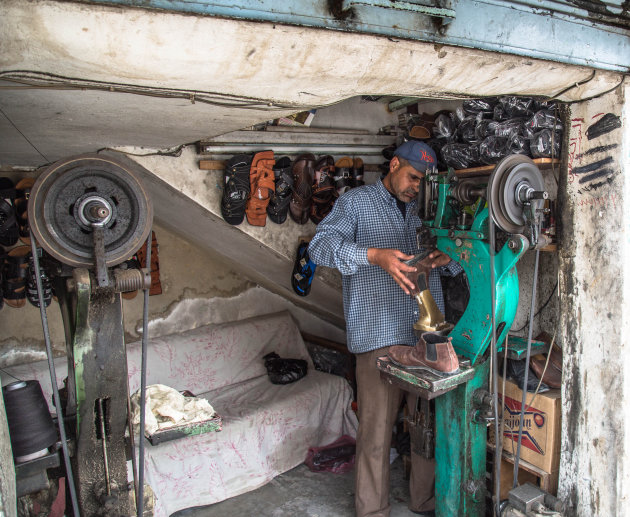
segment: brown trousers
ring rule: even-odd
[[[387,354],[388,346],[377,350],[356,355],[356,371],[359,427],[357,437],[355,493],[355,505],[357,517],[390,517],[389,495],[390,487],[390,453],[392,433],[404,391],[399,388],[381,379],[380,372],[376,367],[376,359]],[[433,510],[435,505],[434,493],[435,461],[426,459],[412,452],[411,456],[410,499],[409,508],[414,511],[426,511]],[[410,402],[416,397],[409,397]]]

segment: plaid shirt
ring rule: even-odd
[[[377,183],[350,190],[337,200],[331,212],[317,227],[317,231],[308,248],[310,258],[318,265],[337,268],[342,274],[344,313],[346,321],[348,349],[353,353],[361,353],[396,344],[415,345],[417,339],[414,334],[413,325],[420,315],[415,298],[405,293],[385,270],[368,262],[367,251],[369,247],[397,249],[409,255],[419,252],[416,239],[416,230],[422,223],[417,213],[416,200],[408,203],[404,220],[393,195],[388,192],[381,180]],[[454,276],[463,270],[457,262],[452,261],[447,265],[433,270],[429,278],[430,290],[440,310],[444,313],[444,301],[439,274]]]

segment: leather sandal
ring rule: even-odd
[[[309,153],[300,155],[295,161],[292,168],[292,172],[294,181],[293,191],[289,208],[291,218],[297,223],[302,225],[308,223],[312,199],[312,187],[314,171],[315,156]]]
[[[354,186],[356,187],[364,185],[364,164],[362,159],[356,156],[353,161],[353,172]]]
[[[341,157],[335,164],[335,174],[334,179],[338,195],[342,194],[354,186],[353,176],[352,173],[354,166],[354,160],[349,157]]]
[[[221,204],[221,212],[223,217],[226,222],[232,225],[238,225],[242,223],[245,215],[245,209],[248,198],[250,194],[250,171],[252,160],[252,154],[240,154],[234,156],[227,161],[224,176],[224,189]]]
[[[267,209],[267,213],[270,220],[276,224],[280,224],[284,223],[287,217],[293,189],[293,184],[294,180],[291,171],[291,162],[290,158],[285,156],[279,159],[273,168],[275,179],[275,192],[272,196]]]
[[[3,177],[0,180],[0,245],[7,246],[12,246],[17,243],[19,236],[19,230],[15,210],[14,202],[16,194],[13,182],[9,178]]]
[[[28,272],[30,249],[28,246],[18,246],[13,248],[6,254],[3,265],[3,283],[2,287],[4,299],[7,305],[16,308],[22,308],[26,303],[26,288]]]
[[[27,213],[28,204],[28,200],[30,196],[30,192],[35,182],[35,178],[23,178],[15,186],[16,193],[15,204],[15,210],[18,227],[19,237],[22,242],[30,246],[30,232]]]
[[[320,158],[316,163],[314,167],[314,178],[312,200],[310,218],[313,223],[318,224],[325,218],[331,210],[337,195],[334,180],[334,170],[335,172],[334,160],[332,156],[327,155]]]
[[[249,224],[255,226],[265,226],[267,215],[267,207],[275,190],[275,185],[273,167],[275,163],[273,151],[268,150],[256,153],[252,161],[250,172],[250,196],[247,202],[246,209],[246,216]]]

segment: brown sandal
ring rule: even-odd
[[[29,256],[31,252],[31,247],[22,245],[12,248],[5,256],[3,267],[3,283],[2,287],[4,299],[7,305],[16,308],[22,308],[26,303],[26,290],[29,260]]]
[[[294,181],[293,192],[290,205],[290,217],[297,223],[302,225],[308,223],[312,199],[312,187],[314,171],[315,156],[309,153],[298,156],[293,165],[292,170]]]
[[[316,162],[315,167],[312,200],[312,204],[310,214],[311,221],[316,224],[322,221],[331,210],[336,198],[337,194],[334,182],[334,170],[335,172],[334,160],[332,156],[327,155],[322,157]]]
[[[263,151],[255,154],[252,163],[250,171],[250,196],[247,202],[246,209],[246,216],[249,224],[255,226],[265,226],[267,215],[267,207],[272,196],[275,191],[275,178],[273,170],[275,163],[273,151]]]

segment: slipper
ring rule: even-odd
[[[297,254],[295,261],[291,279],[292,286],[295,292],[301,296],[307,296],[310,292],[312,282],[316,269],[316,264],[311,261],[308,252],[308,242],[303,241],[298,245]]]
[[[32,254],[29,257],[29,261],[28,274],[26,288],[26,296],[29,302],[36,307],[40,307],[37,287],[36,274]],[[52,300],[53,292],[51,281],[44,265],[40,259],[39,263],[40,275],[42,287],[42,291],[45,307],[49,306]],[[41,248],[38,248],[38,256],[41,257],[42,252]]]
[[[20,240],[25,244],[30,245],[30,233],[27,210],[28,206],[28,200],[30,196],[30,192],[35,182],[35,178],[23,178],[15,185],[16,195],[15,201],[14,203],[19,235]]]
[[[300,155],[295,161],[292,168],[294,183],[292,196],[289,208],[291,218],[297,223],[302,225],[308,223],[312,199],[312,189],[314,170],[315,156],[309,153]]]
[[[12,307],[17,308],[23,307],[26,303],[26,288],[30,250],[29,246],[18,246],[13,248],[6,254],[3,265],[3,283],[2,287],[4,300],[6,304]]]
[[[7,246],[12,246],[17,243],[19,236],[19,231],[15,211],[14,200],[16,194],[14,184],[9,178],[1,177],[0,180],[0,245]]]
[[[320,158],[316,163],[314,167],[314,181],[312,193],[312,202],[310,218],[313,223],[318,224],[326,217],[331,210],[337,195],[334,182],[334,160],[332,156],[327,155]]]
[[[353,169],[352,173],[354,181],[354,187],[356,187],[364,185],[364,164],[362,158],[355,157],[353,161]]]
[[[245,215],[245,209],[248,198],[250,194],[250,171],[252,160],[252,154],[240,154],[234,156],[227,161],[224,176],[224,187],[221,204],[221,212],[223,217],[226,222],[232,225],[238,225],[242,223]]]
[[[347,157],[341,157],[335,164],[335,174],[334,178],[338,196],[351,189],[353,185],[352,171],[354,166],[354,159]]]
[[[275,185],[273,167],[275,163],[273,151],[269,150],[256,153],[253,158],[250,171],[250,196],[247,202],[246,209],[246,217],[250,225],[263,227],[266,223],[267,211],[267,207],[275,190]]]
[[[287,217],[293,186],[293,177],[291,173],[291,162],[290,158],[285,156],[277,161],[273,168],[275,179],[275,191],[270,200],[267,209],[267,213],[270,220],[276,224],[280,224],[284,223]]]

